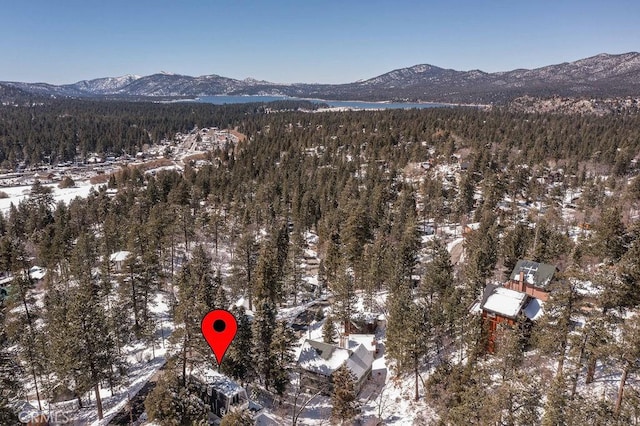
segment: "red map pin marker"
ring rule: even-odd
[[[233,314],[225,310],[213,310],[206,314],[201,323],[201,330],[204,337],[214,353],[218,364],[220,365],[224,355],[235,336],[237,331],[237,322]]]

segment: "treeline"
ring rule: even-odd
[[[314,126],[325,126],[327,131],[351,144],[378,143],[377,138],[386,138],[382,143],[440,142],[452,135],[462,139],[478,152],[489,149],[520,163],[534,164],[551,159],[565,159],[575,166],[575,162],[590,160],[609,165],[629,163],[639,141],[637,115],[622,115],[601,117],[572,115],[515,114],[498,110],[488,112],[471,109],[432,108],[412,111],[391,110],[374,112],[326,113],[315,115],[288,112],[279,114],[279,118],[289,123],[304,123]],[[0,108],[0,164],[7,169],[14,168],[20,161],[32,166],[75,160],[77,154],[81,159],[91,152],[135,155],[146,144],[157,143],[179,132],[187,132],[196,127],[241,127],[250,134],[272,122],[277,123],[274,117],[263,114],[267,110],[317,109],[320,105],[306,101],[281,101],[265,104],[242,104],[218,106],[204,103],[180,102],[163,104],[144,102],[73,100],[54,100],[31,106],[5,106]],[[357,123],[365,129],[351,129],[352,134],[345,134],[350,124]],[[308,143],[304,139],[296,142]]]
[[[196,127],[211,127],[232,128],[248,115],[264,113],[268,109],[277,110],[316,109],[319,105],[306,101],[280,101],[273,103],[254,103],[219,106],[205,103],[183,102],[168,103],[80,100],[50,100],[30,106],[10,106],[0,107],[0,165],[6,169],[13,169],[21,162],[33,166],[85,159],[88,153],[96,152],[101,154],[134,155],[146,145],[157,143],[164,139],[170,139],[178,132],[186,133]]]

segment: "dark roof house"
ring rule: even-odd
[[[523,273],[523,278],[526,283],[541,289],[547,289],[557,269],[555,266],[548,264],[525,260],[519,260],[511,273],[510,278],[513,281],[519,281],[520,277],[520,273]]]
[[[191,386],[199,393],[200,397],[209,410],[210,417],[215,423],[229,412],[247,409],[251,409],[250,401],[244,388],[224,375],[218,373],[214,373],[203,377],[196,375],[191,376],[192,381]]]

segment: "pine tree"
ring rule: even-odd
[[[458,196],[456,200],[455,210],[458,216],[461,217],[464,215],[469,214],[473,208],[474,204],[474,200],[475,186],[472,177],[471,171],[470,171],[464,175],[460,183],[459,188]]]
[[[537,345],[541,352],[556,357],[557,361],[557,375],[564,375],[564,366],[570,341],[570,334],[572,330],[571,317],[579,312],[579,294],[575,287],[574,281],[570,275],[570,271],[564,274],[557,274],[554,281],[551,285],[552,297],[545,303],[545,314],[536,328],[536,337]]]
[[[10,404],[18,398],[21,393],[21,386],[18,380],[21,370],[20,366],[17,363],[15,357],[9,350],[9,342],[5,326],[5,309],[0,301],[0,424],[18,424],[18,419],[13,410]]]
[[[97,263],[95,256],[95,241],[87,234],[81,235],[71,256],[72,285],[59,283],[50,289],[46,302],[47,310],[47,332],[51,343],[48,349],[53,367],[60,379],[74,382],[76,392],[80,395],[91,390],[95,393],[98,418],[102,419],[103,413],[100,395],[100,383],[105,380],[113,380],[113,370],[118,371],[120,365],[112,335],[109,329],[102,296],[97,290],[97,283],[91,272]]]
[[[342,240],[344,243],[346,259],[348,263],[356,274],[356,280],[360,278],[360,273],[362,260],[365,248],[371,238],[371,230],[370,219],[365,208],[361,204],[354,200],[347,210],[349,214],[346,220],[344,228],[342,231]]]
[[[294,231],[292,236],[288,254],[287,263],[286,274],[285,278],[286,282],[287,296],[293,295],[293,303],[295,307],[298,302],[298,294],[300,290],[300,285],[303,281],[303,268],[302,264],[303,260],[305,243],[302,235],[299,231]]]
[[[617,417],[620,413],[626,384],[630,374],[634,373],[640,369],[640,315],[636,315],[626,319],[622,327],[622,331],[619,342],[617,342],[616,355],[621,365],[622,372],[619,384],[618,393],[615,405],[614,412]]]
[[[276,325],[276,310],[274,304],[268,299],[264,298],[256,301],[256,308],[252,325],[252,332],[254,340],[253,345],[253,352],[255,369],[260,380],[268,391],[274,379],[273,348],[274,336]]]
[[[323,325],[322,331],[323,341],[329,344],[335,344],[336,342],[335,336],[337,332],[336,326],[332,316],[328,315]]]
[[[331,395],[332,409],[331,418],[338,422],[350,424],[355,418],[357,410],[357,404],[355,386],[356,379],[344,363],[342,366],[335,371],[332,375],[333,390]]]
[[[250,229],[246,229],[237,240],[232,263],[232,267],[233,285],[236,292],[245,296],[249,303],[249,309],[253,310],[255,271],[258,255],[258,251],[259,247],[256,241],[255,233]]]
[[[479,229],[466,238],[464,246],[466,262],[464,266],[464,273],[468,287],[468,292],[467,297],[474,300],[480,293],[486,284],[486,280],[490,277],[497,261],[497,249],[498,241],[497,234],[498,230],[495,224],[495,216],[490,212],[485,212],[480,224]]]
[[[3,253],[7,267],[15,276],[11,283],[15,297],[15,309],[10,309],[6,320],[8,334],[12,342],[18,346],[18,353],[23,364],[28,365],[30,374],[38,402],[38,408],[41,409],[40,391],[41,385],[37,384],[44,370],[45,366],[43,336],[42,330],[35,325],[40,319],[40,311],[32,294],[34,283],[31,278],[27,261],[27,253],[20,240],[10,241],[4,248],[8,251]]]
[[[285,321],[278,321],[274,331],[271,351],[273,355],[273,388],[279,396],[282,396],[290,380],[289,374],[291,366],[294,360],[293,352],[295,340],[295,336],[292,329],[287,325]]]
[[[156,385],[145,399],[144,403],[146,411],[150,420],[157,422],[163,425],[175,425],[200,424],[207,419],[206,408],[201,400],[196,396],[191,394],[188,388],[182,386],[174,365],[170,362],[159,379]]]
[[[282,298],[282,287],[285,280],[285,276],[287,267],[287,261],[290,248],[290,244],[289,232],[287,223],[283,223],[273,232],[274,240],[272,243],[275,247],[277,279],[280,285],[280,298]]]
[[[344,325],[346,334],[349,334],[350,323],[356,310],[355,308],[355,304],[357,300],[355,289],[354,279],[349,272],[340,268],[336,281],[332,283],[331,287],[334,297],[333,306],[332,311],[339,323]]]
[[[594,253],[609,263],[616,263],[624,254],[626,250],[624,238],[625,230],[624,226],[621,220],[621,215],[620,210],[616,205],[603,211],[601,218],[596,224],[593,244]]]
[[[503,258],[503,263],[505,275],[508,277],[519,260],[525,257],[531,236],[529,228],[525,224],[517,223],[513,229],[507,232],[501,242],[501,254]]]
[[[481,366],[479,365],[473,367],[469,366],[459,374],[452,386],[451,403],[450,407],[443,413],[449,424],[459,425],[463,424],[468,425],[475,425],[498,424],[497,419],[498,412],[494,402],[490,400],[492,395],[489,391],[492,385],[489,371]]]
[[[184,264],[177,276],[178,290],[178,300],[175,312],[175,320],[177,327],[171,337],[172,342],[181,344],[179,364],[182,368],[182,382],[186,387],[187,375],[187,365],[191,362],[202,362],[209,361],[213,363],[213,355],[202,337],[201,328],[201,322],[207,312],[216,308],[214,303],[216,292],[214,285],[211,260],[201,246],[196,246],[192,254],[192,259]]]
[[[366,258],[368,262],[368,270],[365,271],[363,287],[364,287],[364,303],[365,309],[373,311],[375,307],[374,297],[375,293],[382,290],[389,280],[388,276],[391,272],[389,266],[390,262],[389,255],[389,251],[386,246],[386,240],[385,235],[380,232],[376,236],[373,243],[367,247],[366,254]]]
[[[425,267],[425,271],[420,289],[421,296],[433,304],[433,298],[441,298],[446,296],[453,287],[453,267],[450,255],[445,245],[438,239],[434,239],[428,244],[428,249],[431,259]]]
[[[627,308],[632,308],[640,306],[640,238],[636,238],[633,242],[628,250],[621,259],[617,266],[618,271],[617,276],[620,278],[609,284],[618,284],[614,286],[608,285],[607,292],[615,302],[615,305]]]
[[[394,258],[395,262],[393,274],[394,279],[399,280],[411,280],[418,263],[418,256],[420,248],[420,239],[417,227],[417,223],[413,215],[408,214],[409,219],[401,225],[396,226],[401,227],[402,231],[397,247]]]
[[[567,415],[568,401],[564,376],[560,373],[558,373],[551,384],[547,393],[547,399],[544,408],[544,414],[542,418],[542,426],[553,426],[567,424],[568,419]]]
[[[555,230],[542,218],[536,224],[536,229],[533,238],[533,242],[528,255],[529,258],[537,262],[555,263],[555,260],[571,251],[571,243],[566,234]]]
[[[335,281],[340,267],[342,263],[343,249],[339,230],[333,230],[330,234],[326,244],[326,249],[324,258],[322,261],[324,268],[324,277],[327,282],[331,283]]]
[[[251,414],[251,413],[245,410],[246,411],[235,411],[227,414],[223,417],[221,421],[220,426],[253,426],[255,423]]]
[[[223,372],[244,384],[255,374],[252,352],[253,346],[253,337],[251,323],[245,311],[244,307],[235,308],[232,312],[237,320],[238,326],[236,335],[225,355],[225,362],[220,366]]]
[[[415,392],[415,400],[419,399],[419,371],[430,348],[431,337],[429,332],[430,328],[425,305],[414,301],[408,283],[404,281],[397,285],[389,296],[388,304],[389,308],[387,331],[387,343],[386,350],[389,358],[395,362],[394,369],[398,375],[410,373],[414,374]]]
[[[256,300],[268,299],[274,305],[282,302],[282,276],[279,269],[277,248],[269,241],[263,243],[256,268],[255,279],[255,288],[254,292]]]
[[[467,313],[460,310],[460,291],[455,287],[453,269],[449,252],[438,238],[429,243],[428,250],[431,259],[425,266],[425,272],[418,292],[428,316],[434,342],[439,356],[447,338],[454,338],[455,327],[465,321],[462,317]]]

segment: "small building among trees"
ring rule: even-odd
[[[118,272],[122,271],[124,267],[125,262],[128,258],[131,253],[128,251],[120,251],[113,253],[110,255],[110,259],[109,259],[115,271]]]
[[[237,411],[248,410],[250,406],[250,401],[244,388],[225,376],[217,374],[204,380],[197,378],[194,385],[199,391],[199,396],[205,404],[214,418],[221,419],[228,413]]]
[[[383,315],[381,314],[370,312],[360,312],[352,317],[349,321],[344,321],[343,326],[345,334],[375,334],[380,327],[384,326],[385,319]]]

